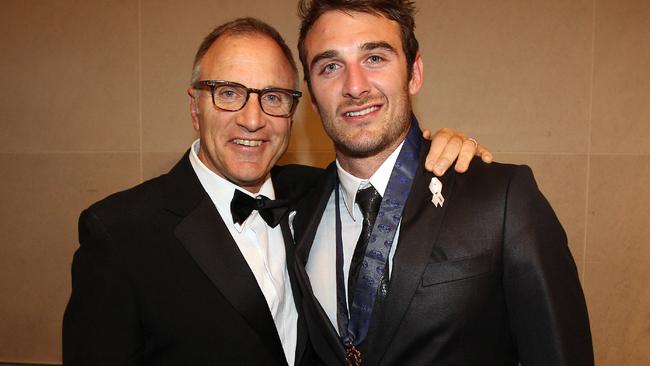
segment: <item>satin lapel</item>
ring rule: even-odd
[[[295,270],[295,244],[292,237],[287,218],[284,218],[280,224],[281,229],[284,240],[286,251],[286,255],[287,269],[289,274],[294,302],[298,312],[297,334],[296,357],[296,364],[298,364],[302,358],[307,344],[307,331],[303,312],[301,310],[300,305],[302,302],[301,292],[298,285]]]
[[[344,349],[340,341],[336,330],[313,293],[305,267],[314,238],[323,214],[336,182],[336,167],[333,162],[328,168],[319,187],[314,192],[299,203],[297,212],[294,222],[294,232],[297,243],[295,268],[298,281],[303,291],[303,300],[306,305],[305,311],[313,344],[316,351],[326,364],[345,364]],[[322,346],[329,347],[329,354],[322,354]],[[332,355],[336,362],[332,359]]]
[[[423,170],[424,158],[429,150],[429,142],[423,144],[420,160],[421,164],[419,168],[403,213],[397,247],[393,262],[393,267],[390,279],[388,294],[382,306],[383,310],[378,320],[381,325],[377,329],[374,339],[370,340],[369,349],[373,350],[368,356],[368,364],[378,364],[391,343],[415,292],[420,285],[422,276],[438,237],[439,230],[447,208],[451,203],[455,171],[448,172],[440,179],[443,185],[442,194],[446,201],[442,207],[437,207],[431,202],[432,194],[428,186],[433,175]]]
[[[336,330],[329,320],[324,310],[314,295],[304,265],[296,261],[295,266],[297,280],[303,290],[303,303],[306,304],[304,311],[311,340],[315,350],[319,355],[325,364],[331,364],[329,355],[332,355],[338,361],[337,364],[345,364],[345,352]],[[329,347],[328,355],[322,353],[319,345]]]
[[[200,268],[212,282],[216,288],[246,320],[250,327],[256,331],[264,343],[268,345],[269,351],[280,363],[286,365],[286,361],[281,343],[266,301],[251,271],[214,205],[196,177],[189,163],[184,164],[182,160],[170,173],[173,179],[168,188],[168,209],[183,217],[175,229],[175,235]]]
[[[296,275],[298,282],[303,290],[303,302],[305,305],[305,315],[310,336],[315,350],[325,364],[345,364],[345,352],[336,330],[329,320],[327,315],[313,293],[305,267],[298,258],[295,264]],[[329,349],[328,354],[323,354],[322,349],[318,346],[324,346]],[[333,355],[337,362],[330,361]]]
[[[313,178],[315,175],[314,171],[304,171],[304,167],[297,169],[293,166],[277,166],[271,171],[275,194],[275,198],[285,200],[292,202],[289,211],[280,223],[282,234],[284,240],[287,266],[294,300],[298,313],[296,355],[296,364],[300,364],[305,353],[308,336],[308,330],[306,324],[304,311],[302,311],[302,296],[296,275],[295,266],[295,251],[296,247],[289,223],[288,219],[291,212],[296,210],[296,202],[298,198],[303,196],[316,182]]]

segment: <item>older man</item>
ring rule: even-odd
[[[566,236],[552,209],[537,188],[529,167],[477,162],[467,174],[459,175],[451,170],[439,179],[421,168],[429,145],[423,140],[411,106],[411,97],[418,93],[423,83],[423,63],[414,33],[413,2],[402,0],[303,0],[300,5],[302,20],[299,49],[314,108],[319,112],[325,129],[336,145],[336,161],[330,165],[316,192],[302,201],[294,225],[298,248],[297,272],[302,288],[307,321],[313,346],[326,365],[504,365],[593,365],[593,356],[587,312],[576,268],[566,242]]]
[[[307,339],[304,320],[296,306],[302,300],[293,279],[293,243],[287,217],[291,204],[320,177],[322,170],[299,166],[273,167],[288,146],[293,114],[299,99],[297,70],[289,48],[274,28],[255,19],[244,18],[221,25],[206,37],[196,55],[189,94],[193,125],[200,137],[170,172],[126,191],[115,194],[93,205],[82,213],[79,222],[80,247],[75,254],[72,271],[73,291],[64,317],[63,338],[64,365],[272,365],[314,364],[315,360]],[[474,143],[468,142],[462,146],[465,166],[473,153]],[[445,154],[455,156],[461,146],[457,142]]]

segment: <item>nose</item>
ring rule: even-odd
[[[346,76],[343,88],[343,93],[344,97],[356,99],[362,98],[370,93],[370,84],[365,70],[359,65],[351,64],[346,67]]]
[[[264,117],[264,113],[261,108],[259,101],[259,95],[254,93],[249,94],[249,99],[244,107],[240,112],[237,120],[238,124],[244,128],[249,132],[254,132],[264,127],[266,123]]]

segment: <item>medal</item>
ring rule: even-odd
[[[361,362],[362,360],[361,356],[361,352],[353,345],[346,348],[346,360],[347,366],[361,366]]]

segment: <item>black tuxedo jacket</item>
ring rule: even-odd
[[[64,316],[63,329],[63,360],[66,365],[286,365],[286,359],[267,303],[251,271],[215,207],[196,176],[186,153],[179,163],[168,173],[126,191],[115,194],[93,205],[82,213],[79,222],[80,247],[75,254],[72,267],[72,293]],[[292,199],[311,186],[322,170],[297,166],[275,167],[272,174],[277,199]],[[303,316],[299,308],[297,364],[312,364],[313,349],[308,345]],[[300,293],[295,284],[291,261],[294,257],[292,237],[286,218],[281,222],[296,304],[300,304]]]
[[[432,194],[428,186],[433,175],[419,168],[404,210],[387,297],[374,306],[369,336],[362,345],[362,365],[454,365],[465,366],[516,365],[520,361],[524,365],[593,365],[593,355],[587,311],[575,264],[567,245],[565,234],[552,209],[538,189],[529,167],[493,163],[488,166],[476,158],[467,173],[460,175],[451,170],[442,177],[444,205],[436,208],[431,202]],[[312,242],[336,179],[336,169],[332,163],[319,187],[300,204],[294,223],[295,237],[298,244],[296,267],[312,344],[322,360],[329,365],[344,365],[344,350],[332,325],[313,294],[305,268]],[[421,155],[421,168],[429,145],[425,143]]]

